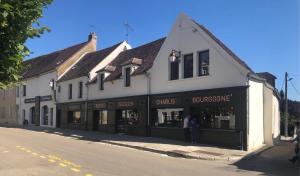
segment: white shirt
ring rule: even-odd
[[[187,117],[184,118],[183,128],[189,128],[189,118]]]

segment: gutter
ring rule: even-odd
[[[87,92],[85,104],[85,120],[84,118],[85,122],[85,129],[88,130],[88,120],[87,122],[88,116],[88,101],[89,97],[88,99],[89,93],[89,85],[87,84],[85,84],[87,89]],[[90,74],[87,75],[88,82],[89,82]]]
[[[150,73],[149,72],[145,72],[145,75],[147,79],[147,126],[150,133],[150,96],[151,92],[150,87],[151,89]]]

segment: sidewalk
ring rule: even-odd
[[[235,161],[239,160],[246,156],[252,155],[256,152],[249,152],[238,150],[221,148],[219,147],[199,144],[195,145],[179,141],[158,138],[148,137],[144,137],[132,136],[116,134],[111,134],[99,132],[95,132],[87,131],[52,128],[47,128],[31,126],[28,126],[22,129],[34,131],[40,131],[48,133],[53,134],[70,137],[80,140],[85,140],[104,143],[137,149],[152,152],[163,154],[174,157],[178,157],[196,159],[212,160]]]

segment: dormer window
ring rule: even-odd
[[[126,87],[130,87],[131,83],[131,74],[133,74],[139,67],[142,63],[143,60],[138,58],[131,58],[131,59],[126,61],[122,64],[123,66],[124,83],[125,88]]]
[[[124,86],[126,87],[130,87],[131,81],[131,67],[126,67],[125,70],[125,75]]]

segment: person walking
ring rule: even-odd
[[[297,122],[296,123],[296,129],[297,127],[296,133],[296,137],[291,141],[292,143],[296,142],[295,147],[295,154],[290,160],[289,158],[290,163],[291,161],[294,165],[297,160],[299,165],[300,153],[299,149],[300,141],[300,121],[299,121]]]
[[[192,144],[193,144],[197,143],[198,135],[198,128],[199,126],[197,120],[195,116],[194,115],[191,119],[189,124],[190,124],[191,140]]]
[[[189,124],[191,116],[189,113],[184,119],[183,125],[184,133],[185,141],[188,142],[189,142],[191,138],[190,135],[190,131]]]

